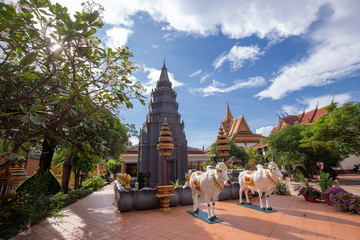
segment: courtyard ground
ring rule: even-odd
[[[292,195],[288,196],[271,195],[271,206],[278,212],[270,213],[265,213],[236,205],[239,200],[232,200],[217,202],[215,206],[215,214],[225,222],[213,224],[208,224],[192,216],[185,211],[192,210],[192,205],[174,207],[168,212],[161,212],[154,210],[139,211],[120,213],[117,208],[112,184],[108,185],[102,189],[76,202],[65,209],[67,216],[60,219],[49,218],[14,237],[13,240],[30,239],[41,239],[45,240],[54,239],[84,239],[88,240],[97,239],[207,239],[305,239],[342,239],[346,240],[353,239],[360,239],[360,216],[338,212],[331,206],[320,203],[311,203],[296,195],[292,187],[298,183],[288,182]],[[355,194],[360,195],[360,174],[339,175],[341,187]],[[206,204],[201,204],[200,209],[206,212]],[[254,198],[253,204],[258,204],[258,198]],[[316,185],[316,181],[309,183]]]

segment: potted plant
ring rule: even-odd
[[[324,197],[325,203],[330,205],[329,196],[327,193],[326,195],[326,191],[328,188],[333,186],[333,182],[332,178],[331,178],[329,173],[326,173],[321,170],[320,171],[320,178],[319,185],[321,189],[322,193],[322,194],[323,199]]]
[[[310,202],[317,203],[322,199],[321,192],[318,190],[314,188],[309,186],[310,185],[307,185],[303,186],[298,186],[294,187],[294,190],[299,192],[298,195],[299,196],[303,196],[305,199],[306,200]]]

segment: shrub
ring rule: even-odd
[[[58,213],[61,211],[62,207],[60,202],[53,202],[50,196],[43,193],[31,194],[27,193],[22,196],[16,199],[9,201],[4,207],[0,213],[0,236],[6,239],[10,238],[15,235],[19,233],[19,231],[24,230],[42,221],[48,217]]]
[[[334,196],[334,200],[333,205],[335,208],[337,210],[354,214],[360,215],[360,196],[353,195],[352,193],[339,193],[335,195]]]
[[[67,206],[73,203],[79,199],[78,195],[76,194],[71,193],[65,194],[63,192],[59,192],[50,198],[50,199],[52,206],[52,207],[57,208],[55,207],[59,206],[62,208]]]
[[[320,172],[320,178],[319,185],[321,189],[322,192],[325,192],[327,188],[332,187],[333,183],[333,181],[329,173],[323,172],[321,169]]]
[[[274,191],[274,194],[277,195],[286,195],[286,185],[284,183],[280,182],[278,182]]]
[[[96,176],[85,180],[82,184],[81,190],[87,189],[91,189],[95,191],[101,188],[107,184],[108,183],[99,176]]]
[[[249,160],[247,164],[250,168],[255,169],[256,169],[256,164],[257,166],[258,162],[256,159],[253,158],[249,159]]]
[[[61,191],[61,186],[59,182],[51,170],[50,170],[40,175],[36,172],[30,177],[28,178],[19,185],[16,189],[16,193],[33,192],[37,190],[33,189],[41,185],[41,188],[39,192],[43,193],[46,195],[54,195],[59,192]]]
[[[29,221],[28,221],[30,214],[30,209],[24,205],[24,201],[20,201],[19,199],[13,199],[6,203],[6,204],[0,212],[0,234],[1,238],[8,239],[19,233],[19,231],[27,229],[29,226]]]
[[[297,166],[294,171],[293,173],[293,177],[296,181],[300,181],[304,182],[304,180],[305,178],[310,179],[310,174],[306,171],[304,167],[300,166]]]
[[[298,195],[298,196],[302,196],[306,199],[309,199],[311,201],[317,201],[322,199],[321,192],[319,190],[312,188],[314,187],[306,186],[297,186],[293,188],[295,189],[294,190],[299,192]]]
[[[333,205],[333,204],[336,200],[336,198],[335,198],[337,194],[342,193],[348,193],[347,191],[338,186],[334,186],[336,187],[330,187],[326,189],[328,190],[324,191],[326,192],[324,193],[329,195],[329,200],[332,205]]]

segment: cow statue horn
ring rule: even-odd
[[[216,159],[218,155],[215,155],[214,158],[215,163],[217,164],[218,163]]]
[[[265,159],[266,162],[269,163],[268,158],[272,155],[268,155]]]

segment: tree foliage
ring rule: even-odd
[[[316,162],[322,162],[329,167],[335,165],[340,161],[340,156],[336,150],[330,151],[329,149],[322,147],[315,149],[311,147],[305,146],[301,144],[303,137],[302,133],[312,125],[307,125],[296,122],[293,126],[287,126],[280,131],[270,135],[267,139],[268,145],[270,150],[270,154],[277,156],[283,163],[294,164],[303,164],[306,169],[310,174],[314,174],[316,169]]]
[[[115,175],[117,174],[115,173],[120,173],[121,171],[121,161],[119,160],[112,159],[108,160],[105,164],[104,167],[107,172],[112,173]]]
[[[256,166],[264,157],[263,155],[258,153],[257,149],[254,147],[250,146],[245,150],[249,157],[248,163],[247,163],[251,168],[255,168]],[[250,163],[252,164],[249,164]]]
[[[132,54],[127,47],[112,49],[102,49],[100,39],[95,36],[97,30],[103,28],[102,17],[104,9],[100,5],[90,2],[83,4],[83,10],[71,17],[66,7],[43,0],[20,0],[16,5],[0,2],[0,15],[1,19],[0,28],[0,117],[1,151],[9,155],[9,160],[15,160],[20,149],[26,152],[32,149],[26,144],[34,140],[42,140],[46,151],[53,151],[58,140],[74,129],[87,127],[86,123],[92,121],[102,121],[104,109],[114,113],[119,107],[126,108],[132,108],[131,99],[137,99],[144,104],[140,83],[130,81],[129,76],[138,66],[129,60]]]
[[[334,151],[338,151],[344,159],[351,154],[360,155],[360,103],[348,102],[341,106],[336,103],[333,103],[326,108],[327,114],[322,115],[318,120],[302,132],[303,139],[301,141],[301,145],[307,147],[312,147],[317,150],[318,149],[325,148]]]
[[[230,146],[229,157],[235,156],[244,163],[248,163],[247,162],[249,158],[248,154],[243,150],[237,147],[237,146],[233,140],[229,139],[227,139]],[[220,152],[216,151],[216,149],[217,143],[215,142],[211,145],[209,153],[207,154],[217,154]],[[221,161],[224,159],[218,158],[217,157],[217,161]],[[214,165],[215,163],[213,162],[212,164]]]

